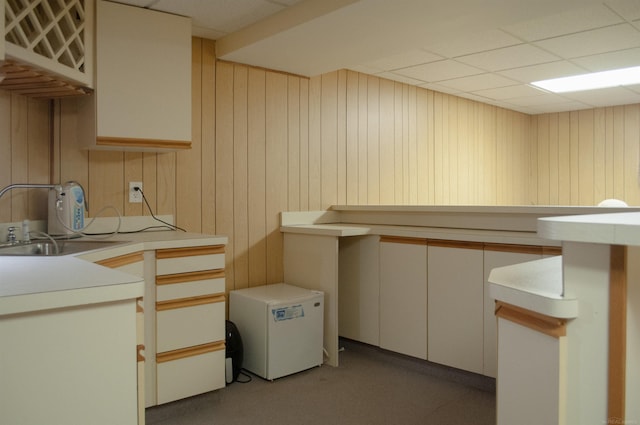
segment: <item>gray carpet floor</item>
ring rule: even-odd
[[[223,389],[167,404],[146,409],[146,425],[257,425],[261,424],[298,425],[358,424],[375,425],[401,424],[440,425],[483,425],[496,424],[495,380],[400,355],[349,340],[341,340],[340,366],[336,368],[324,365],[270,382],[253,375],[249,383],[234,382]]]

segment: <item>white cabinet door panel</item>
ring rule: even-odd
[[[428,280],[429,284],[428,297],[428,360],[442,364],[477,373],[483,372],[483,255],[482,244],[478,244],[480,249],[475,249],[433,246],[428,246]]]
[[[404,354],[423,359],[427,359],[427,248],[425,239],[421,244],[413,243],[382,242],[384,238],[380,242],[380,347]]]

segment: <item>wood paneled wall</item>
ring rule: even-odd
[[[537,178],[531,181],[532,185],[533,203],[540,205],[595,205],[605,199],[613,198],[625,200],[629,205],[640,206],[640,170],[639,166],[640,146],[640,104],[629,105],[533,116],[531,140],[532,166]]]
[[[111,205],[125,215],[149,215],[146,206],[127,202],[128,181],[142,181],[145,195],[156,214],[174,214],[178,225],[190,231],[228,235],[227,262],[228,290],[282,280],[282,238],[278,227],[280,211],[325,209],[335,204],[593,205],[605,198],[617,197],[639,206],[638,159],[640,152],[640,105],[532,116],[355,72],[343,70],[309,78],[215,60],[213,41],[193,38],[193,149],[175,153],[125,153],[81,150],[76,136],[77,106],[73,99],[52,102],[33,101],[0,91],[0,158],[12,158],[0,167],[0,183],[49,180],[54,181],[79,180],[87,189],[92,214],[114,215],[112,210],[99,211]],[[0,200],[0,221],[18,221],[26,216],[43,219],[46,214],[19,194]]]
[[[50,148],[51,132],[50,101],[34,100],[25,97],[0,90],[0,189],[12,183],[50,183]],[[0,200],[0,222],[20,221],[26,218],[31,219],[39,219],[46,216],[47,206],[47,192],[41,189],[36,190],[16,189],[5,194]]]

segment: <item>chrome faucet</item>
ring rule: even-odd
[[[0,190],[0,198],[7,192],[13,189],[22,188],[43,188],[52,189],[57,187],[61,185],[47,184],[43,184],[17,183],[15,184],[11,184],[7,186]]]
[[[17,237],[15,233],[16,227],[12,226],[7,228],[7,237],[6,241],[10,244],[12,244],[12,245],[17,243]]]
[[[40,188],[53,189],[61,187],[60,185],[50,184],[43,184],[19,183],[11,184],[7,186],[0,190],[0,198],[7,192],[13,189],[24,188],[26,189],[31,188]],[[7,229],[8,232],[6,241],[10,244],[16,244],[20,242],[17,240],[17,236],[15,233],[16,227],[12,226]],[[30,239],[28,233],[28,229],[27,229],[23,229],[23,235],[26,231],[26,236],[24,236],[24,243],[29,243]]]

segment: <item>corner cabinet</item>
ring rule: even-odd
[[[137,371],[137,391],[138,425],[145,425],[145,373],[144,317],[144,307],[143,298],[141,297],[136,300],[136,349]],[[144,278],[144,256],[142,251],[140,251],[96,261],[97,264],[137,276]]]
[[[136,151],[170,151],[191,148],[191,22],[189,18],[132,6],[98,0],[96,4],[95,77],[95,93],[79,100],[79,133],[86,147],[92,149],[131,150]]]
[[[225,315],[226,307],[224,268],[225,261],[224,244],[196,247],[161,249],[156,251],[156,341],[155,345],[157,405],[221,388],[225,386]]]

